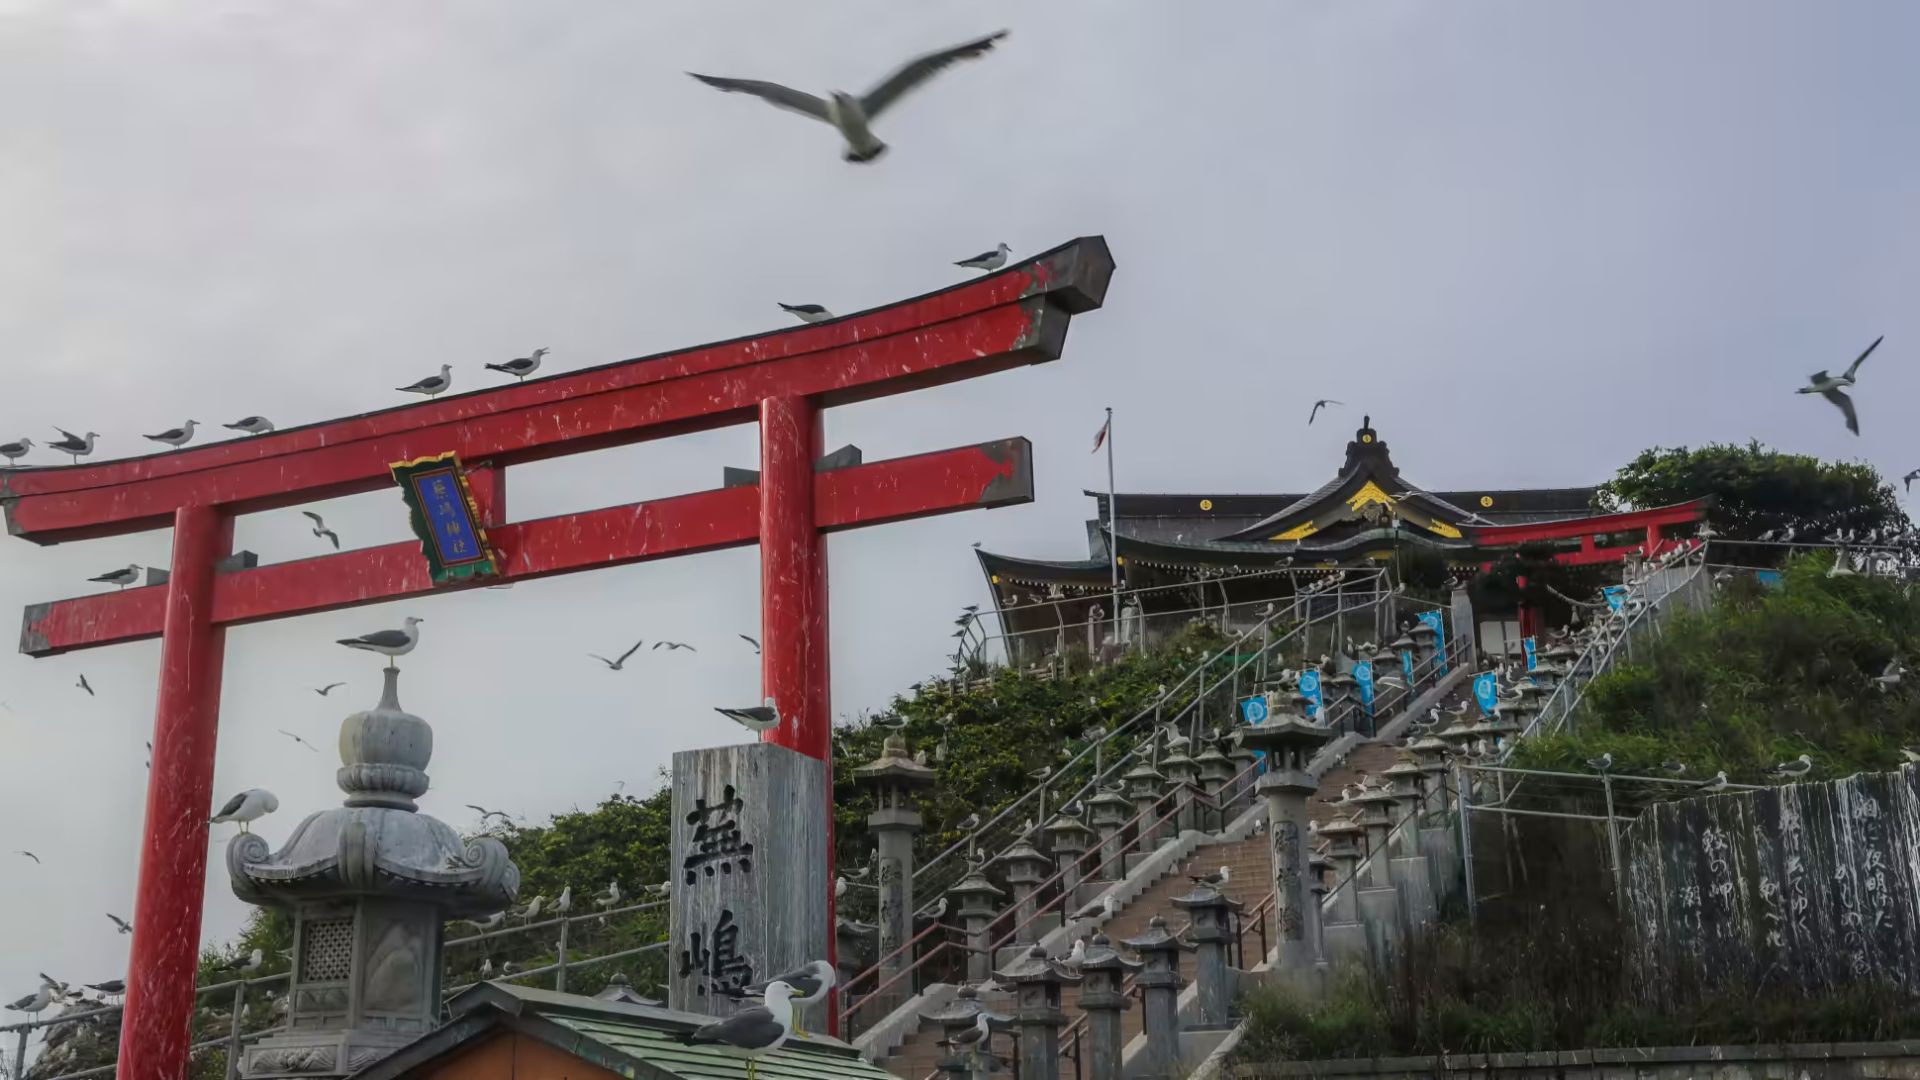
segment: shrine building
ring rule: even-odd
[[[1428,490],[1403,475],[1368,417],[1347,445],[1344,462],[1330,480],[1311,492],[1265,494],[1084,492],[1096,502],[1096,517],[1086,522],[1089,553],[1084,559],[1046,560],[977,550],[1004,633],[1007,662],[1030,663],[1063,648],[1103,649],[1117,629],[1111,608],[1115,552],[1125,597],[1117,627],[1122,642],[1201,617],[1234,628],[1257,625],[1267,604],[1286,601],[1339,569],[1391,567],[1397,579],[1418,566],[1432,587],[1457,586],[1523,544],[1574,566],[1618,562],[1633,554],[1660,554],[1705,513],[1704,501],[1614,514],[1594,509],[1595,486],[1513,489]],[[1532,613],[1510,608],[1475,611],[1480,648],[1491,655],[1517,652],[1521,635],[1534,632]]]

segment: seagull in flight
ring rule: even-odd
[[[114,924],[120,934],[131,934],[133,928],[127,921],[116,915],[111,913],[106,913],[106,917]]]
[[[839,131],[846,143],[843,159],[857,164],[874,161],[889,149],[871,130],[870,124],[909,91],[959,60],[977,57],[991,50],[1008,32],[1003,31],[954,47],[922,56],[904,65],[862,96],[833,90],[826,99],[771,82],[709,76],[688,72],[693,78],[725,92],[741,92],[756,96],[776,107],[825,122]]]
[[[80,457],[91,455],[95,448],[95,442],[98,437],[98,433],[90,431],[83,436],[74,434],[56,426],[55,430],[60,431],[63,438],[48,445],[46,448],[69,454],[75,464]]]
[[[285,729],[277,729],[280,733],[284,735],[313,752],[318,753],[318,749],[302,737],[292,732]]]
[[[650,651],[656,651],[663,647],[667,648],[671,651],[685,649],[683,650],[698,652],[695,647],[687,643],[662,640],[664,641],[657,641]]]
[[[743,634],[736,635],[751,646],[756,655],[760,655],[762,650],[758,640],[750,636]]]
[[[633,646],[620,655],[617,659],[611,660],[597,654],[588,654],[593,658],[603,663],[612,671],[622,671],[625,663],[642,645],[643,641],[637,641]]]
[[[15,854],[28,858],[35,862],[37,865],[41,864],[41,860],[37,855],[30,851],[24,850],[15,850]]]
[[[1906,492],[1911,493],[1911,483],[1916,479],[1920,479],[1920,469],[1916,469],[1904,475],[1902,479]]]
[[[1823,369],[1810,376],[1808,385],[1795,391],[1804,394],[1819,394],[1840,409],[1844,415],[1848,429],[1857,436],[1860,430],[1854,404],[1842,388],[1856,385],[1856,373],[1864,361],[1884,339],[1883,334],[1854,360],[1847,370],[1839,376],[1833,376]]]
[[[81,673],[75,686],[88,693],[90,697],[98,696],[90,685],[84,673]]]
[[[826,321],[835,318],[834,314],[822,305],[809,303],[805,304],[791,305],[781,302],[777,302],[778,306],[783,310],[793,315],[806,323],[816,323]]]
[[[316,537],[325,539],[330,541],[335,550],[340,550],[340,540],[337,533],[327,527],[321,515],[311,511],[301,511],[303,515],[309,518],[313,522],[312,534]]]
[[[746,708],[715,708],[723,715],[737,722],[756,734],[764,733],[778,726],[779,716],[774,699],[768,696],[761,706]]]
[[[451,385],[451,365],[443,364],[439,375],[426,377],[410,385],[397,388],[401,392],[419,393],[433,398],[449,389]]]
[[[956,262],[955,265],[965,268],[989,271],[996,270],[1005,264],[1011,252],[1010,246],[1002,241],[993,249]]]
[[[543,358],[550,350],[545,347],[539,347],[527,356],[513,359],[501,364],[484,364],[487,369],[497,371],[515,376],[517,380],[523,381],[525,377],[534,373],[540,366]]]
[[[166,430],[157,434],[144,435],[143,437],[149,440],[162,443],[177,448],[183,446],[193,438],[194,430],[198,422],[189,418],[181,427]]]
[[[495,810],[490,810],[476,804],[465,804],[467,808],[475,810],[481,817],[483,823],[488,817],[498,817],[504,822],[511,822],[511,818],[508,814]]]
[[[264,416],[252,415],[222,426],[227,429],[239,431],[251,435],[263,435],[275,431],[275,425]]]
[[[315,688],[314,691],[317,695],[324,697],[328,696],[331,690],[346,685],[346,682],[334,682],[319,688]]]
[[[1311,425],[1316,417],[1318,412],[1323,408],[1331,405],[1336,406],[1343,406],[1345,403],[1334,399],[1319,399],[1314,402],[1309,419],[1309,425]]]

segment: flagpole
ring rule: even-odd
[[[1109,476],[1109,536],[1111,581],[1112,595],[1111,599],[1114,637],[1117,641],[1120,631],[1120,577],[1117,526],[1117,492],[1115,481],[1112,417],[1112,407],[1106,407],[1106,432],[1107,465]]]

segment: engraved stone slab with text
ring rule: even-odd
[[[773,744],[754,743],[681,752],[673,756],[672,904],[668,964],[669,1005],[674,1009],[724,1016],[737,1009],[727,992],[826,957],[829,933],[827,843],[828,772],[825,763]],[[825,1017],[808,1017],[819,1025]]]

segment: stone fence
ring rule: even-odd
[[[1824,1043],[1787,1045],[1593,1049],[1580,1051],[1305,1061],[1236,1066],[1226,1074],[1240,1080],[1288,1077],[1366,1077],[1381,1080],[1434,1080],[1440,1078],[1496,1080],[1688,1080],[1706,1077],[1722,1080],[1835,1080],[1842,1078],[1885,1078],[1889,1080],[1920,1080],[1920,1040],[1865,1043]]]

